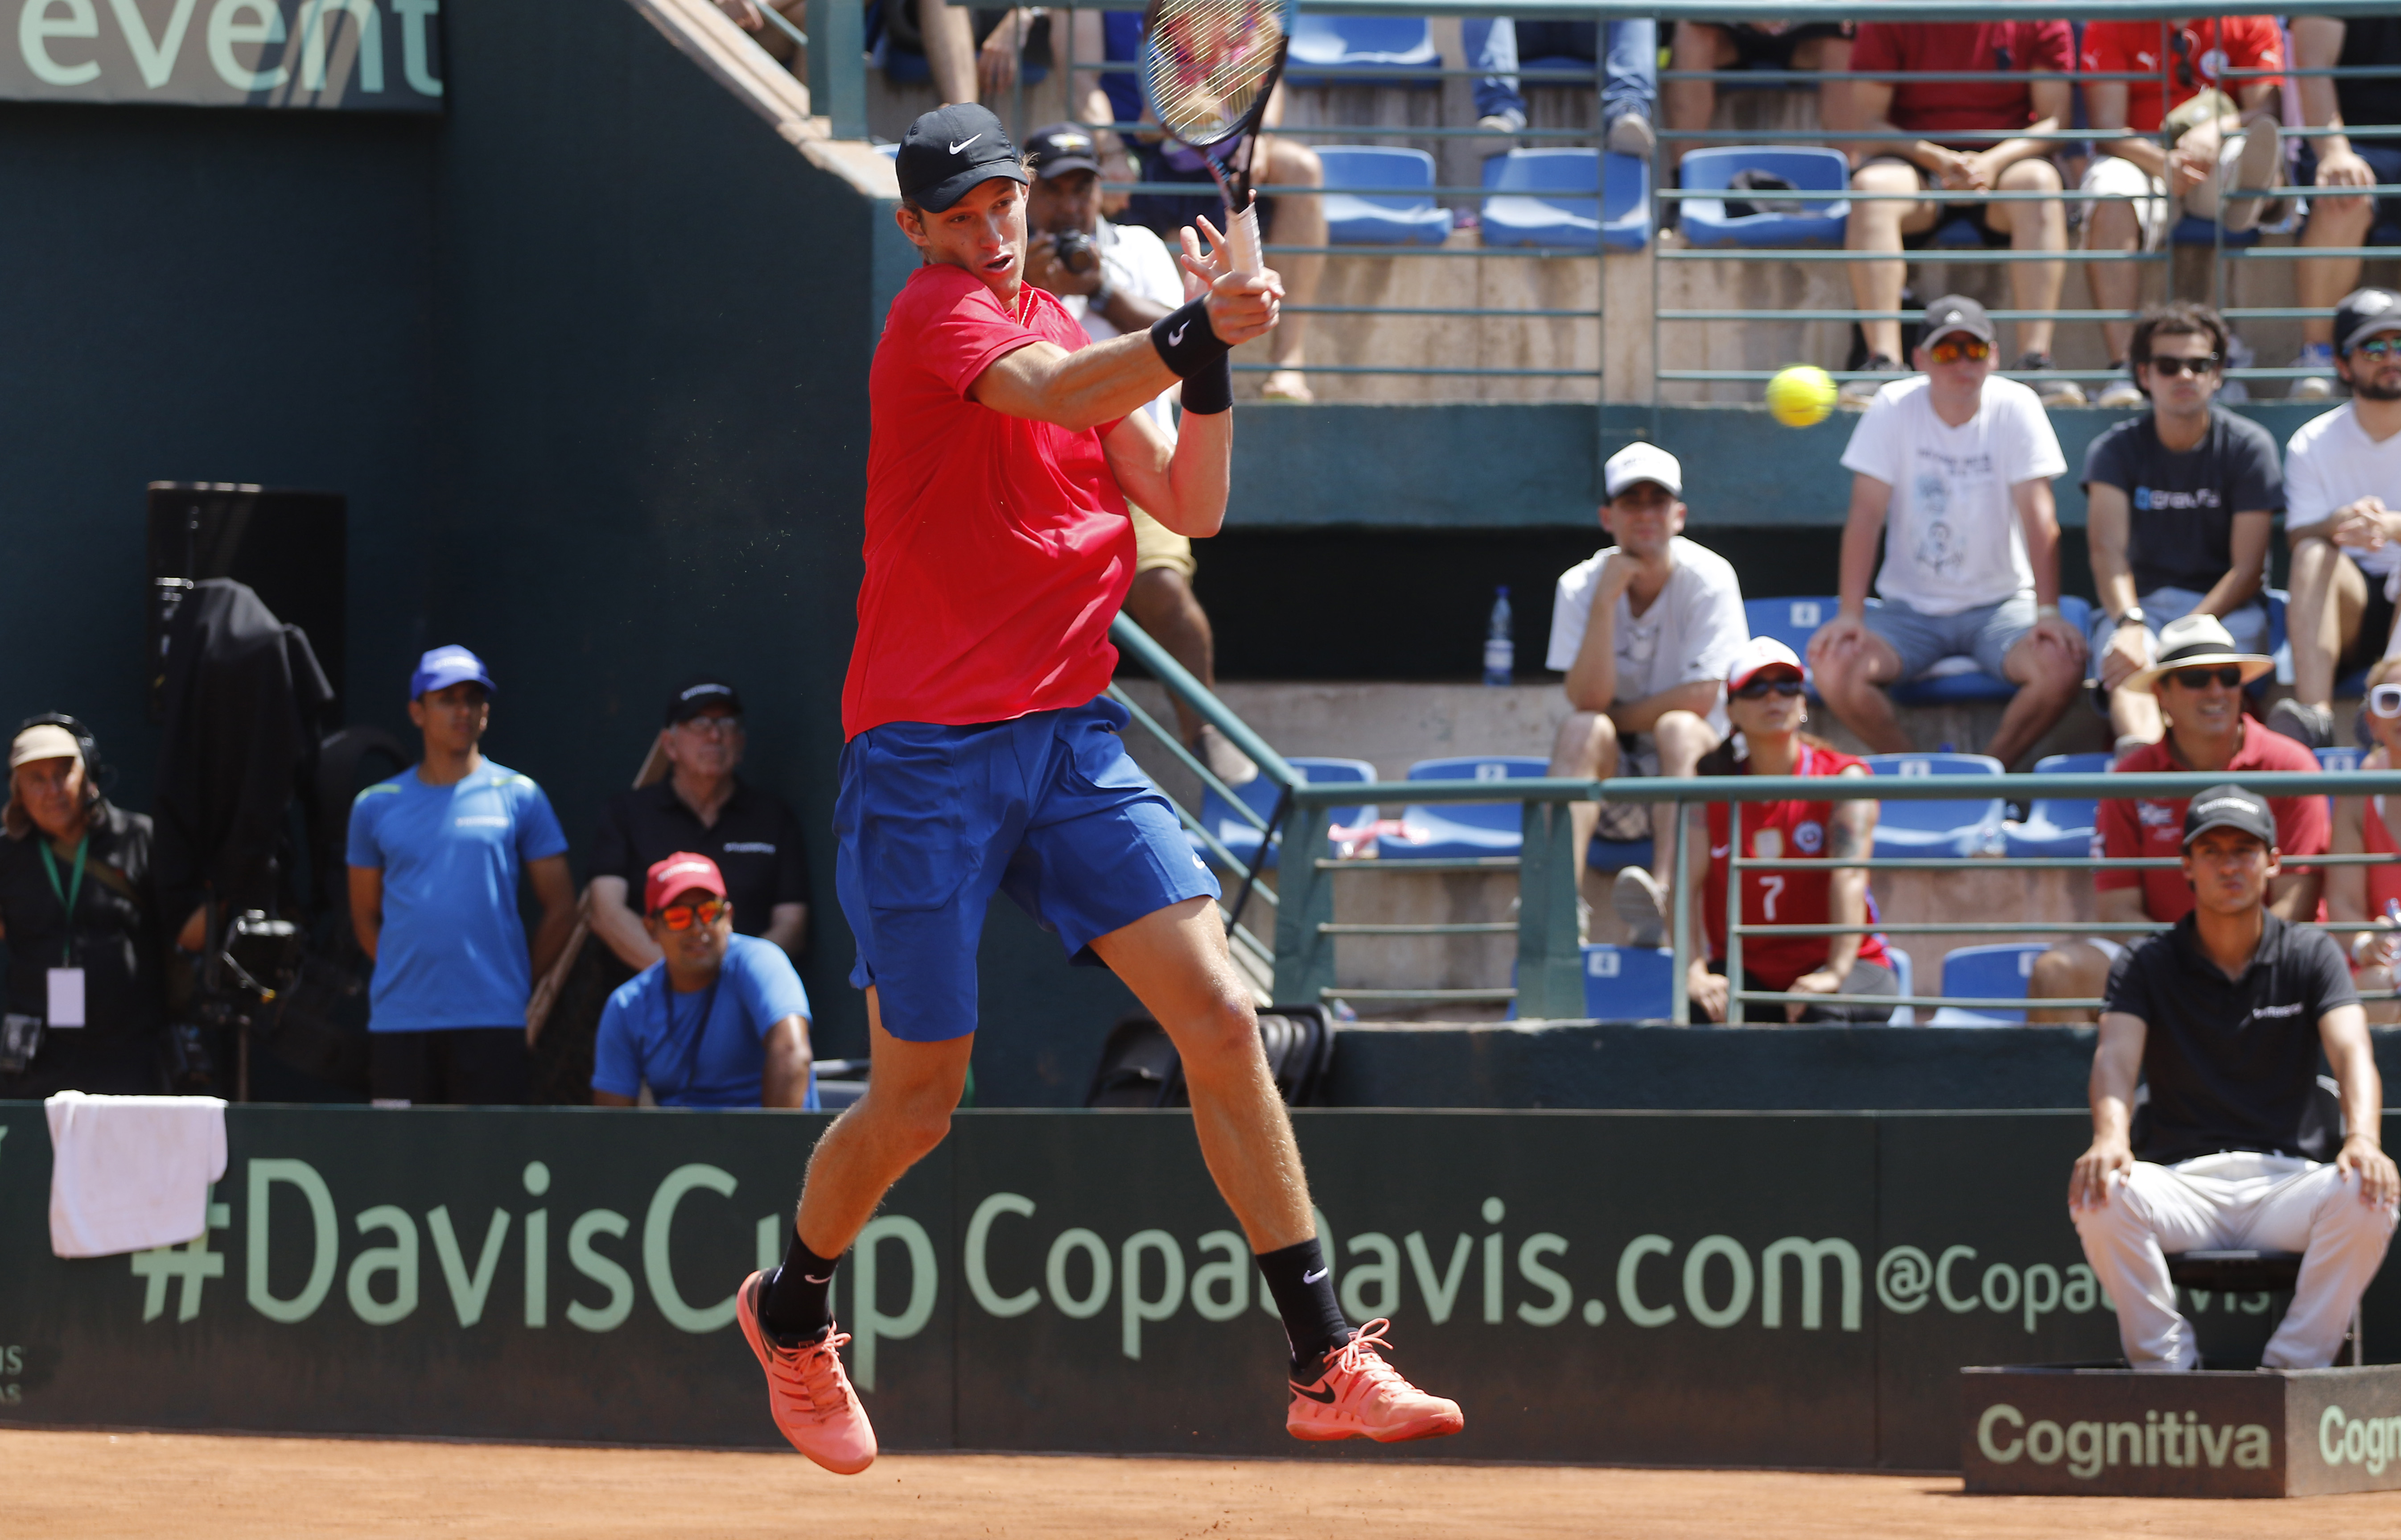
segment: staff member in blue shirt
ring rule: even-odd
[[[371,993],[369,1090],[378,1103],[507,1104],[524,1101],[529,1087],[524,1020],[533,976],[555,963],[574,925],[574,896],[562,830],[545,795],[530,778],[484,758],[477,747],[489,723],[490,677],[480,660],[464,647],[444,646],[424,653],[411,682],[410,716],[423,736],[423,757],[416,766],[362,791],[354,802],[348,840],[349,890],[354,933],[376,966]],[[543,912],[529,952],[516,903],[521,871]]]
[[[783,947],[766,940],[737,934],[722,873],[707,856],[679,851],[651,866],[646,878],[644,927],[664,956],[612,994],[601,1018],[596,1047],[593,1098],[595,1106],[630,1107],[646,1082],[660,1106],[697,1107],[761,1107],[816,1109],[806,993]]]

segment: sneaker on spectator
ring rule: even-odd
[[[2242,187],[2269,187],[2281,183],[2282,157],[2279,136],[2271,123],[2261,123],[2248,132],[2239,156],[2235,186]],[[2219,220],[2227,234],[2244,233],[2262,223],[2272,203],[2281,204],[2283,200],[2257,197],[2237,197],[2224,199]]]
[[[2131,378],[2121,376],[2103,388],[2094,405],[2106,408],[2140,407],[2146,399]],[[2111,366],[2121,369],[2125,366],[2121,360]]]
[[[1628,944],[1637,947],[1655,947],[1665,945],[1667,894],[1655,878],[1640,866],[1628,866],[1616,873],[1612,886],[1612,908],[1629,931]]]
[[[1843,382],[1838,392],[1838,404],[1845,409],[1863,410],[1886,380],[1879,378],[1853,378]],[[1874,354],[1870,357],[1860,368],[1870,374],[1897,375],[1901,372],[1898,362],[1887,355]]]
[[[1652,124],[1643,115],[1629,112],[1621,116],[1609,126],[1605,143],[1609,151],[1647,160],[1652,157],[1656,143]]]
[[[2086,393],[2074,380],[2062,378],[2051,378],[2026,381],[2037,392],[2045,406],[2083,406],[2087,401]],[[2052,370],[2053,366],[2050,354],[2030,351],[2022,355],[2015,367],[2017,372],[2039,374]]]
[[[2293,361],[2292,367],[2323,370],[2323,375],[2294,380],[2288,392],[2289,399],[2320,400],[2332,398],[2339,392],[2339,382],[2332,375],[2334,362],[2331,345],[2325,343],[2306,343]]]
[[[1522,133],[1526,127],[1526,119],[1522,113],[1513,109],[1498,114],[1488,115],[1478,118],[1477,129],[1486,133],[1513,136]]]
[[[2264,722],[2267,728],[2312,749],[2330,747],[2333,736],[2333,717],[2330,708],[2288,698],[2275,702]]]

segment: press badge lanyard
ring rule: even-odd
[[[66,922],[65,939],[62,944],[62,967],[71,967],[75,908],[85,873],[89,846],[89,833],[78,841],[69,883],[62,889],[56,861],[47,839],[39,843],[39,851],[49,884],[61,902]]]
[[[65,920],[62,964],[48,970],[46,1024],[52,1028],[79,1028],[86,1025],[85,972],[74,964],[75,913],[85,873],[89,848],[89,832],[78,842],[70,880],[62,887],[53,854],[47,838],[39,842],[39,850],[48,879],[61,904]]]
[[[722,978],[722,969],[703,996],[701,1009],[688,1046],[679,1057],[678,1083],[668,1090],[669,1094],[681,1094],[690,1092],[700,1043],[713,1016],[714,1000]],[[660,996],[667,1038],[672,1040],[677,1024],[671,982],[663,975]],[[653,1082],[653,1093],[661,1089]]]

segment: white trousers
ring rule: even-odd
[[[2395,1209],[2361,1202],[2357,1176],[2295,1157],[2224,1152],[2166,1166],[2142,1162],[2113,1179],[2107,1203],[2071,1213],[2090,1265],[2117,1310],[2125,1358],[2135,1370],[2187,1370],[2200,1367],[2192,1326],[2177,1310],[2165,1256],[2197,1250],[2254,1249],[2303,1255],[2293,1301],[2263,1354],[2263,1368],[2309,1368],[2330,1366],[2358,1300],[2380,1265],[2395,1224]]]

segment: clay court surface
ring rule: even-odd
[[[1953,1478],[1511,1467],[1326,1461],[1232,1462],[1012,1456],[888,1456],[861,1478],[832,1478],[791,1455],[155,1435],[0,1432],[8,1533],[44,1536],[171,1535],[175,1540],[251,1540],[280,1535],[405,1536],[485,1534],[666,1537],[832,1535],[940,1540],[984,1535],[1149,1537],[1588,1536],[1752,1540],[1758,1535],[1841,1537],[2176,1536],[2183,1540],[2387,1540],[2401,1530],[2401,1492],[2277,1502],[1965,1497]]]

